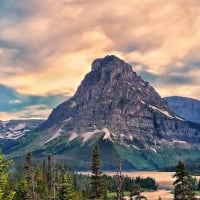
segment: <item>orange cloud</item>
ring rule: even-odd
[[[41,1],[37,0],[31,0],[28,4],[13,4],[13,9],[18,5],[18,9],[23,10],[25,14],[17,16],[15,20],[8,16],[0,21],[0,72],[1,74],[0,83],[16,88],[20,92],[30,94],[38,94],[42,95],[55,92],[69,93],[72,95],[83,78],[85,73],[89,72],[92,60],[105,55],[114,53],[131,63],[139,63],[134,69],[139,72],[144,71],[155,74],[158,76],[170,75],[170,72],[175,72],[179,69],[179,76],[185,73],[192,78],[199,80],[197,75],[181,70],[187,65],[193,67],[192,62],[200,60],[199,56],[200,46],[200,2],[197,0],[192,0],[188,1],[180,0],[175,1],[171,0],[130,0],[124,1],[120,0],[100,1],[74,0],[64,0],[60,1],[48,0]],[[169,85],[161,80],[155,85],[162,96],[167,96],[175,94],[190,96],[196,98],[200,98],[198,91],[198,81],[193,87],[189,84],[181,85],[177,82],[177,91],[169,89]],[[195,74],[200,73],[197,67],[195,67]],[[187,89],[188,93],[183,93]]]
[[[44,111],[44,109],[41,111],[40,105],[35,105],[33,106],[29,106],[24,109],[20,111],[10,112],[0,112],[1,120],[5,120],[3,121],[14,119],[47,119],[47,117],[51,112],[52,110],[48,108],[47,107]]]

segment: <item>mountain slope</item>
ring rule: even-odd
[[[175,112],[179,115],[186,119],[186,120],[191,121],[198,123],[200,123],[200,101],[195,99],[183,97],[173,96],[172,97],[168,97],[164,98],[168,103],[171,108]]]
[[[19,143],[11,149],[9,157],[17,157],[22,155],[26,149],[32,150],[37,156],[44,156],[50,153],[54,154],[60,159],[68,160],[74,167],[79,168],[88,165],[91,149],[95,143],[101,144],[102,150],[108,148],[110,152],[102,154],[104,166],[108,168],[115,165],[109,161],[110,155],[115,159],[119,154],[123,159],[127,168],[144,169],[156,169],[172,163],[179,159],[178,156],[187,159],[187,156],[191,156],[191,152],[198,152],[200,137],[200,125],[188,122],[173,112],[165,101],[159,95],[149,83],[141,79],[133,70],[131,66],[122,60],[113,55],[100,59],[96,59],[92,64],[92,69],[85,77],[74,96],[54,109],[47,120],[38,127],[34,132],[19,139]],[[170,154],[174,151],[174,155]]]

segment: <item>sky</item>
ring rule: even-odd
[[[91,70],[91,64],[94,59],[114,54],[132,65],[134,71],[153,86],[162,97],[175,95],[200,99],[200,0],[100,0],[29,0],[0,0],[0,120],[39,118],[47,118],[53,108],[73,95],[85,74]]]

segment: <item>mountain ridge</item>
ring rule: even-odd
[[[198,123],[200,123],[200,100],[195,99],[187,97],[175,96],[169,96],[171,97],[166,97],[164,98],[168,103],[171,108],[172,109],[178,114],[186,119],[186,120]]]
[[[103,146],[110,145],[110,154],[121,156],[128,165],[136,168],[133,157],[141,165],[139,169],[156,168],[163,167],[166,163],[162,158],[168,161],[168,165],[176,161],[178,155],[180,155],[185,159],[193,152],[199,151],[200,147],[199,143],[200,139],[200,125],[186,121],[174,112],[149,83],[145,81],[134,72],[132,66],[112,54],[103,58],[97,59],[92,63],[91,71],[84,78],[73,97],[58,106],[53,110],[48,119],[31,133],[19,139],[19,144],[15,146],[9,155],[11,158],[21,155],[13,151],[20,149],[21,154],[25,149],[31,149],[39,156],[43,156],[50,152],[59,157],[67,156],[68,161],[74,163],[76,158],[80,158],[81,166],[87,163],[92,146],[97,142]],[[176,149],[174,156],[170,155],[165,155],[166,152],[172,152],[171,149]],[[109,163],[109,157],[104,154],[103,159],[104,163]],[[80,166],[79,160],[73,165],[76,167]],[[86,155],[77,155],[82,152]],[[26,144],[20,147],[20,143]],[[184,155],[182,151],[188,153]],[[169,162],[170,157],[173,161]]]

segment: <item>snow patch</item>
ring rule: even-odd
[[[187,144],[187,142],[185,141],[177,140],[173,140],[172,143],[174,144],[178,143],[176,144]]]
[[[41,146],[47,143],[60,136],[61,136],[62,129],[58,129],[56,133],[50,138],[48,140],[41,144]]]
[[[174,119],[175,118],[182,121],[186,121],[184,119],[177,116],[172,116],[168,111],[160,109],[152,105],[149,105],[149,107],[156,111],[157,111],[163,114],[169,118]]]
[[[142,150],[140,148],[134,145],[132,145],[132,147],[138,150]]]
[[[100,130],[95,130],[91,132],[87,132],[85,133],[80,137],[84,140],[82,141],[85,142],[90,139],[93,135],[100,132]]]
[[[0,139],[5,139],[5,136],[1,134],[0,135]]]
[[[13,135],[9,137],[9,139],[16,140],[21,137],[25,135],[25,133],[21,133],[20,135],[18,132],[18,135]]]
[[[70,118],[63,120],[64,122],[68,122],[72,120],[72,117],[68,117]]]
[[[156,111],[157,111],[163,114],[169,118],[172,118],[170,119],[174,118],[168,111],[160,109],[152,105],[149,105],[149,107]]]
[[[77,137],[78,137],[78,134],[76,133],[72,133],[68,139],[69,142],[73,140]]]
[[[186,148],[190,148],[191,145],[185,141],[179,140],[173,140],[172,143],[173,146],[178,146],[176,145]]]
[[[128,81],[127,84],[130,88],[131,86],[131,89],[136,90],[136,88],[132,86]]]
[[[19,124],[12,129],[12,130],[16,131],[14,130],[19,130],[25,128],[26,124],[24,123],[20,124]]]
[[[5,129],[6,125],[11,121],[2,121],[2,124]]]
[[[132,142],[133,140],[133,136],[131,135],[129,135],[129,138]]]
[[[70,106],[70,108],[73,108],[77,106],[77,103],[74,101],[73,100]]]
[[[139,81],[140,85],[145,86],[145,83],[144,83],[140,81],[140,83]]]
[[[176,116],[175,118],[182,121],[186,121],[184,119]]]
[[[156,149],[154,148],[150,148],[153,152],[157,153]]]
[[[102,130],[105,134],[103,138],[103,140],[107,140],[105,139],[111,140],[111,136],[110,138],[111,134],[110,132],[107,128],[103,128]]]

